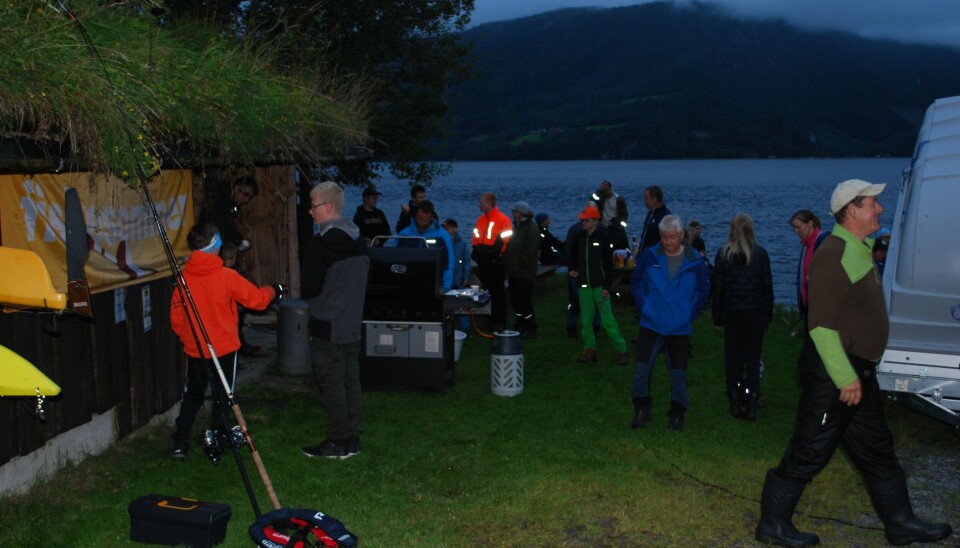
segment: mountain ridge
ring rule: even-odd
[[[662,2],[615,8],[569,8],[505,22],[488,23],[465,31],[461,38],[475,50],[478,77],[452,89],[448,136],[437,145],[439,159],[502,160],[705,158],[910,155],[925,108],[935,99],[960,93],[960,73],[949,68],[960,66],[960,52],[951,49],[861,38],[835,31],[813,32],[793,28],[784,22],[737,19],[703,3],[686,7]]]

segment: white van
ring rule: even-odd
[[[960,96],[936,100],[927,110],[910,165],[904,173],[899,192],[883,281],[890,322],[890,339],[877,373],[881,389],[889,391],[892,399],[960,428]]]

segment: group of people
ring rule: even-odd
[[[791,514],[808,482],[827,465],[840,444],[861,474],[889,541],[895,545],[942,540],[953,533],[949,524],[924,522],[913,514],[902,466],[897,461],[875,370],[886,346],[889,324],[871,234],[878,232],[881,206],[877,198],[886,185],[848,179],[835,187],[829,205],[836,224],[828,234],[811,210],[798,210],[789,220],[802,245],[797,273],[797,301],[807,329],[798,365],[802,390],[793,435],[778,466],[768,471],[762,492],[761,516],[754,533],[758,541],[785,546],[811,546],[820,542],[818,536],[796,530]],[[742,212],[732,218],[727,241],[717,252],[710,270],[698,225],[686,225],[664,205],[662,190],[652,185],[643,191],[647,213],[635,251],[635,267],[629,283],[639,322],[631,397],[634,405],[631,428],[643,428],[652,418],[651,374],[655,357],[664,350],[671,380],[668,428],[680,431],[689,405],[686,376],[693,322],[712,297],[712,321],[724,334],[725,383],[732,416],[756,420],[763,334],[772,320],[773,294],[768,253],[756,241],[752,219]],[[579,330],[584,346],[579,362],[597,362],[595,320],[608,333],[615,351],[615,364],[628,364],[627,344],[613,316],[611,305],[613,250],[609,227],[627,218],[625,202],[606,180],[582,209],[564,244],[542,237],[550,217],[535,216],[529,205],[520,201],[510,205],[512,219],[499,210],[494,194],[482,194],[470,252],[456,251],[457,223],[450,219],[439,225],[434,207],[421,192],[413,193],[397,231],[444,243],[452,273],[444,276],[444,286],[468,284],[470,257],[477,263],[477,276],[491,294],[493,322],[505,320],[507,286],[521,332],[537,331],[531,298],[537,265],[545,244],[567,262],[579,309]],[[303,297],[309,300],[311,360],[328,418],[326,437],[317,445],[302,448],[306,455],[345,459],[360,452],[361,392],[359,378],[359,343],[368,258],[366,251],[373,229],[390,234],[383,216],[358,212],[354,222],[341,218],[344,194],[338,184],[324,181],[311,190],[309,212],[317,229],[306,250],[301,273]],[[200,222],[187,237],[192,254],[182,270],[221,362],[230,363],[239,347],[237,305],[261,310],[280,295],[279,287],[253,285],[217,257],[224,239],[215,225]],[[176,291],[171,304],[171,325],[183,343],[189,362],[187,384],[174,438],[174,458],[186,457],[190,429],[203,398],[211,355],[189,326],[192,312]],[[366,189],[363,208],[376,201],[378,190]]]

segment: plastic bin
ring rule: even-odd
[[[310,352],[308,327],[309,317],[309,306],[307,301],[298,299],[284,299],[280,302],[278,318],[278,364],[281,374],[289,376],[301,376],[311,374],[312,370]]]

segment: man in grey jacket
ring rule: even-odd
[[[310,194],[310,214],[318,230],[307,246],[301,270],[302,297],[309,300],[309,327],[312,367],[322,392],[322,402],[327,411],[328,425],[325,439],[319,445],[302,448],[309,457],[348,458],[360,452],[360,423],[362,404],[359,368],[359,358],[363,308],[369,261],[365,241],[355,223],[340,217],[345,198],[342,189],[335,182],[323,182],[313,188]]]

